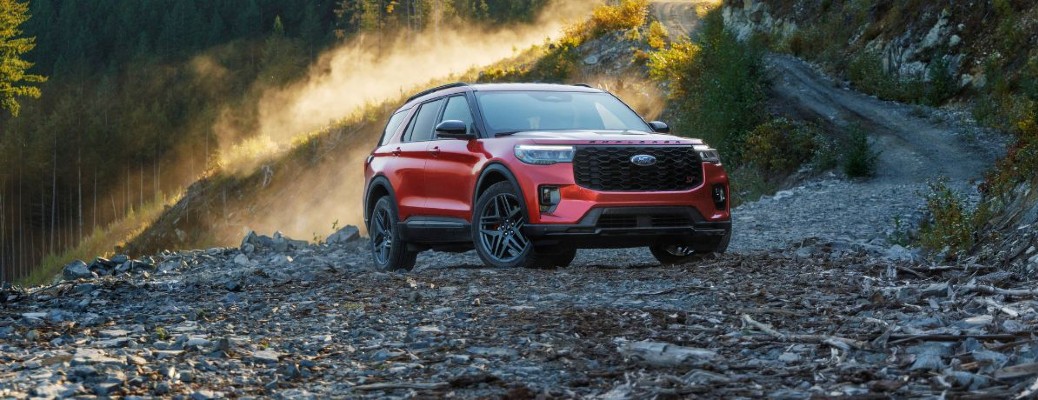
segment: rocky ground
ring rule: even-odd
[[[628,251],[628,259],[607,252],[587,254],[574,267],[558,270],[487,269],[463,257],[446,263],[448,255],[426,254],[413,274],[373,272],[362,240],[316,245],[253,235],[240,247],[159,254],[154,260],[100,260],[90,265],[73,265],[64,282],[26,290],[6,288],[0,297],[0,398],[73,396],[163,396],[189,398],[252,397],[322,398],[332,396],[374,398],[437,397],[482,398],[630,398],[703,396],[708,398],[907,397],[1006,398],[1033,391],[1038,368],[1038,352],[1033,335],[1038,318],[1038,291],[1021,287],[1019,277],[982,266],[925,266],[856,255],[797,255],[795,251],[727,255],[695,265],[664,268]]]

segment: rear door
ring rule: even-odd
[[[445,100],[441,98],[421,104],[408,125],[400,143],[390,149],[395,158],[393,174],[390,178],[395,188],[398,199],[400,218],[404,220],[417,215],[428,215],[426,185],[424,185],[426,165],[430,155],[427,150],[429,141],[433,136],[433,131]]]
[[[482,144],[479,140],[443,139],[434,137],[428,144],[429,157],[426,166],[425,184],[429,211],[435,216],[467,221],[471,215],[473,194],[476,176],[476,166],[483,157]],[[442,115],[437,123],[447,120],[459,120],[467,124],[470,133],[476,133],[473,114],[467,97],[464,93],[447,98]]]

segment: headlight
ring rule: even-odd
[[[528,164],[547,165],[564,162],[572,162],[575,150],[573,146],[541,145],[517,145],[514,150],[515,156],[520,160]]]
[[[720,165],[721,161],[719,153],[717,150],[705,145],[698,145],[693,147],[697,152],[702,161],[714,164]]]

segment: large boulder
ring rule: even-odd
[[[88,265],[81,260],[76,260],[64,266],[62,273],[63,279],[67,280],[88,279],[95,278],[97,275],[89,269]]]
[[[351,225],[347,225],[326,238],[325,243],[330,244],[345,244],[360,239],[360,232],[358,227]]]

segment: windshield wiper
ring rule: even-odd
[[[495,137],[500,137],[513,135],[522,131],[518,130],[514,130],[516,131],[507,131],[499,132],[495,134]]]

